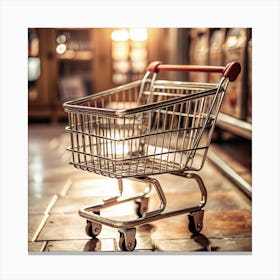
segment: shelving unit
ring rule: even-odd
[[[106,90],[119,85],[113,78],[116,71],[113,56],[113,45],[112,32],[119,29],[107,28],[36,28],[40,45],[41,71],[41,75],[37,83],[39,95],[36,100],[28,99],[29,107],[29,120],[45,118],[55,122],[67,118],[63,108],[63,101],[73,98]],[[183,37],[181,37],[182,49],[177,50],[179,41],[177,37],[180,32],[175,28],[147,28],[147,39],[133,36],[129,40],[129,52],[128,57],[132,67],[129,71],[127,82],[143,77],[144,66],[139,72],[139,69],[134,69],[136,64],[146,63],[156,60],[160,60],[166,63],[186,63],[186,59],[179,60],[185,56],[181,55],[186,48]],[[139,53],[144,61],[135,61],[140,58]],[[185,35],[188,29],[181,29]],[[162,44],[162,38],[164,38],[164,44]],[[168,76],[167,79],[172,78]]]
[[[88,95],[92,93],[94,89],[94,32],[90,29],[64,28],[52,29],[53,35],[53,46],[54,54],[53,71],[56,75],[53,76],[53,80],[57,81],[56,84],[56,91],[55,108],[56,106],[54,121],[56,121],[62,118],[67,118],[63,108],[63,102]]]
[[[30,107],[28,111],[30,120],[37,119],[48,119],[55,123],[67,117],[64,111],[63,106],[64,101],[88,95],[106,89],[111,86],[111,73],[110,60],[110,30],[99,28],[95,29],[89,28],[36,28],[37,37],[40,47],[39,55],[41,63],[41,74],[35,84],[37,93],[36,99],[29,95],[28,103]],[[30,34],[34,34],[34,29],[30,29]]]
[[[71,56],[64,54],[58,54],[57,56],[57,60],[59,60],[64,61],[62,60],[69,61],[86,61],[91,60],[93,59],[93,55],[92,51],[77,51],[72,55]]]
[[[251,79],[252,63],[251,57],[252,53],[251,29],[247,28],[199,28],[197,29],[191,29],[188,36],[189,44],[187,51],[189,58],[188,64],[224,65],[231,61],[238,61],[241,65],[242,70],[238,78],[234,83],[229,85],[217,121],[217,129],[220,143],[216,146],[222,146],[227,143],[227,137],[241,137],[248,145],[252,139],[252,113],[251,109],[252,103],[252,83]],[[239,186],[241,190],[245,192],[247,196],[251,197],[252,188],[251,183],[251,167],[248,168],[248,175],[246,179],[237,172],[232,165],[232,161],[228,158],[225,160],[217,155],[222,153],[216,149],[209,150],[208,157],[221,171]],[[202,75],[198,73],[194,73],[189,76],[190,80],[205,82],[217,81],[220,78],[213,75]]]

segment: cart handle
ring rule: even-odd
[[[161,71],[186,71],[214,73],[222,73],[225,78],[229,78],[229,81],[232,82],[236,80],[241,70],[241,65],[237,62],[232,62],[228,63],[225,67],[221,66],[211,66],[189,65],[179,65],[163,64],[162,65],[160,61],[155,61],[151,63],[150,63],[146,70],[152,73],[157,73]]]

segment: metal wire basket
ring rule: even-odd
[[[71,164],[80,169],[110,177],[119,179],[119,196],[105,200],[103,204],[85,207],[80,210],[80,215],[87,219],[86,233],[93,238],[101,231],[101,224],[119,228],[121,236],[119,245],[121,249],[132,251],[136,247],[135,234],[135,226],[152,221],[185,213],[189,213],[190,224],[189,229],[193,232],[198,232],[202,229],[203,207],[206,203],[207,194],[203,181],[197,174],[189,173],[189,171],[198,171],[203,167],[223,98],[229,81],[235,81],[240,71],[240,65],[236,63],[231,63],[224,67],[177,65],[165,65],[158,62],[150,64],[143,79],[121,86],[82,98],[64,103],[64,108],[68,113],[69,125],[66,129],[70,133],[71,145],[68,149],[72,154]],[[147,176],[162,173],[171,173],[197,181],[201,194],[200,205],[163,213],[167,202],[158,180]],[[159,71],[190,71],[217,72],[222,74],[221,80],[216,84],[158,80],[157,76]],[[140,199],[138,211],[140,218],[132,221],[116,221],[100,216],[100,209],[117,204]],[[150,185],[149,190],[129,198],[121,198],[123,188],[121,179],[128,177],[135,180],[142,180]],[[147,211],[146,198],[151,186],[155,186],[160,202],[159,210]]]

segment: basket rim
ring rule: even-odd
[[[92,114],[96,115],[119,116],[130,115],[164,107],[173,105],[178,104],[185,101],[204,97],[210,95],[215,94],[219,84],[201,83],[196,83],[173,81],[172,82],[163,80],[159,80],[155,81],[154,87],[164,86],[169,87],[180,86],[187,85],[192,86],[201,87],[201,91],[191,94],[183,96],[176,97],[161,101],[148,104],[141,105],[134,108],[122,109],[114,109],[98,107],[91,107],[78,104],[85,102],[89,100],[96,99],[100,97],[108,95],[113,94],[118,91],[135,87],[139,85],[143,81],[139,80],[134,82],[107,90],[101,92],[77,99],[68,101],[63,103],[64,110],[67,112]],[[205,90],[205,87],[209,89]]]

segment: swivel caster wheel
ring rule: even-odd
[[[200,210],[189,214],[188,216],[189,220],[189,224],[188,227],[190,232],[194,234],[197,234],[202,230],[203,226],[203,220],[204,210]]]
[[[100,233],[102,229],[102,225],[94,222],[92,222],[88,220],[87,219],[86,229],[85,227],[86,234],[90,237],[94,238],[98,236]]]
[[[119,248],[123,251],[132,251],[136,248],[137,242],[135,237],[136,233],[136,229],[134,228],[130,228],[132,229],[121,229],[119,230],[120,234],[119,243]]]
[[[102,229],[102,225],[98,223],[87,220],[87,222],[85,230],[86,234],[90,237],[94,238],[99,235]],[[96,212],[94,212],[94,214],[99,215],[100,215],[100,211]]]

